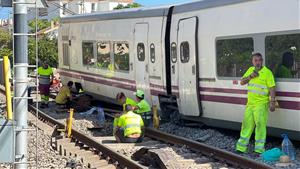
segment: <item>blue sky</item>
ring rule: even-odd
[[[135,2],[139,3],[146,7],[153,6],[165,5],[172,4],[187,2],[195,1],[193,0],[135,0]],[[7,18],[9,13],[12,10],[9,8],[1,8],[0,6],[0,19]]]
[[[12,10],[9,8],[4,8],[0,7],[0,19],[7,18],[8,18],[9,12]]]

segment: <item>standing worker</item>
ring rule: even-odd
[[[42,104],[41,103],[41,108],[47,108],[48,106],[50,91],[50,86],[53,79],[53,72],[51,67],[45,62],[43,62],[41,67],[38,68],[39,84],[39,88],[41,96]]]
[[[121,92],[117,94],[116,99],[121,105],[122,103],[123,109],[123,113],[127,112],[126,111],[126,105],[136,106],[137,103],[132,99],[128,97],[127,98],[123,92]],[[115,116],[113,126],[113,133],[115,136],[115,133],[117,126],[119,118],[122,115],[120,114],[115,114]]]
[[[142,90],[138,90],[135,92],[136,98],[138,103],[137,104],[134,108],[135,113],[140,114],[143,119],[146,127],[148,127],[150,125],[152,117],[151,110],[151,108],[149,104],[144,98],[144,92]]]
[[[241,85],[248,84],[248,99],[245,112],[241,130],[240,137],[236,145],[236,150],[243,153],[247,152],[249,141],[250,138],[255,127],[255,147],[254,151],[257,153],[262,153],[265,151],[266,133],[266,128],[268,116],[268,106],[271,112],[275,111],[275,83],[273,75],[271,71],[266,67],[262,66],[263,60],[261,53],[256,53],[252,55],[252,62],[253,66],[249,68],[243,76],[241,81]]]
[[[126,112],[121,115],[119,120],[118,121],[115,137],[117,142],[128,143],[134,143],[141,142],[143,137],[144,125],[143,121],[140,115],[135,114],[132,110],[133,110],[132,106],[131,105],[127,105],[126,104],[125,109]]]

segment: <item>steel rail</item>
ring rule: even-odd
[[[173,135],[154,129],[150,128],[146,128],[145,133],[146,136],[157,140],[173,144],[181,145],[185,145],[198,152],[203,154],[221,161],[225,161],[229,164],[238,167],[242,168],[261,169],[270,169],[274,168],[270,166],[244,157],[221,149],[204,144],[178,136]],[[56,125],[60,127],[64,127],[64,124],[61,123],[57,121],[53,118],[41,112],[39,115],[40,116],[44,119],[48,120],[51,123]],[[118,113],[122,112],[117,110],[104,108],[104,111],[109,112]],[[94,145],[94,140],[93,140],[88,144],[92,147],[96,145],[95,143]],[[112,118],[113,116],[110,114],[106,113],[106,115]],[[0,91],[1,93],[5,93],[1,90]],[[108,149],[106,146],[104,150]],[[71,131],[75,134],[76,132]],[[97,147],[100,148],[102,147]],[[125,161],[126,163],[126,158]]]
[[[255,161],[227,151],[214,147],[201,143],[182,137],[173,135],[154,129],[150,128],[146,128],[145,136],[158,140],[173,144],[181,145],[185,145],[192,149],[193,150],[198,152],[221,161],[224,161],[229,164],[234,166],[243,168],[260,169],[272,169],[272,167],[268,165],[258,162]]]
[[[224,161],[229,164],[237,167],[250,169],[272,169],[273,167],[242,156],[238,155],[228,151],[224,150],[195,141],[182,137],[169,134],[152,128],[146,128],[145,131],[145,136],[161,141],[168,143],[170,143],[180,145],[185,145],[189,147],[193,150],[213,158],[222,161]],[[120,113],[122,111],[118,111],[111,109],[104,109],[104,111],[111,112],[116,112]],[[106,113],[107,116],[112,117],[114,117],[110,114]]]
[[[95,150],[100,152],[107,156],[116,161],[121,165],[119,166],[124,166],[131,169],[142,169],[146,168],[136,162],[120,154],[104,145],[85,135],[74,129],[72,129],[72,138],[86,145],[91,148],[95,149]],[[66,126],[65,125],[53,118],[46,114],[40,110],[38,110],[39,112],[39,118],[41,118],[46,121],[60,128],[64,128]],[[30,105],[29,104],[29,109],[32,110],[36,111],[36,109],[34,106]]]

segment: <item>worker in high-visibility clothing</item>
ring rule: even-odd
[[[73,82],[71,81],[69,81],[65,87],[65,85],[61,87],[55,99],[56,104],[58,105],[62,105],[69,109],[70,107],[71,109],[71,101],[73,97],[72,96],[71,89],[73,85]]]
[[[126,105],[125,108],[126,112],[121,115],[119,120],[118,121],[115,137],[117,142],[128,143],[134,143],[141,142],[143,138],[144,128],[144,124],[142,119],[140,115],[136,114],[132,111],[133,109],[134,108],[130,105]]]
[[[137,102],[138,102],[136,106],[134,108],[134,112],[140,115],[141,115],[141,116],[144,121],[145,126],[148,127],[150,125],[152,117],[151,108],[150,104],[144,99],[144,92],[141,90],[137,90],[135,93]]]
[[[268,108],[271,112],[275,111],[275,83],[273,75],[271,71],[266,67],[262,65],[263,61],[263,57],[260,53],[256,53],[252,55],[252,60],[253,66],[249,68],[243,76],[241,80],[241,85],[248,84],[248,99],[240,133],[240,137],[236,145],[236,150],[243,153],[247,152],[249,141],[250,138],[255,127],[255,146],[254,151],[257,153],[262,153],[265,151],[266,133],[266,128],[268,117]]]
[[[121,92],[117,94],[116,99],[121,105],[122,103],[123,109],[123,113],[127,112],[126,111],[126,107],[125,106],[127,105],[136,106],[137,103],[132,99],[128,97],[127,98],[123,92]],[[113,133],[114,135],[117,127],[117,126],[119,118],[122,114],[115,114],[115,116],[113,126]]]
[[[38,68],[38,73],[39,85],[39,89],[41,97],[42,105],[41,103],[41,108],[47,108],[48,106],[50,91],[50,87],[51,83],[53,80],[53,72],[51,67],[45,62],[43,62],[41,67]]]

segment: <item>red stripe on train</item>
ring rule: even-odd
[[[115,82],[104,79],[99,79],[99,77],[103,78],[108,78],[106,77],[102,76],[98,76],[98,77],[94,75],[89,73],[89,75],[93,75],[95,77],[90,77],[83,75],[88,73],[83,73],[79,76],[76,74],[71,72],[61,71],[60,73],[63,75],[68,76],[79,79],[82,79],[96,83],[112,86],[119,88],[126,89],[132,91],[136,91],[136,86],[135,81],[129,80],[127,80],[123,81],[123,79],[119,78],[109,78],[107,79],[112,79],[121,81],[122,82]],[[247,101],[247,99],[246,98],[226,96],[219,96],[203,94],[200,92],[200,95],[201,101],[207,101],[225,103],[245,105]],[[222,93],[245,94],[248,92],[245,90],[240,89],[218,88],[200,87],[200,91]],[[300,110],[300,102],[294,101],[290,101],[278,100],[280,108],[287,109],[296,110]],[[154,84],[150,84],[151,90],[150,89],[151,94],[157,96],[160,94],[166,94],[165,89],[165,87],[160,85]],[[278,96],[295,97],[300,97],[300,93],[292,92],[288,92],[278,91],[277,94]],[[175,91],[177,92],[172,92],[177,96],[179,96],[179,92]],[[178,86],[172,86],[173,89],[178,89]],[[127,84],[122,84],[127,81]],[[162,88],[165,91],[161,91]]]

